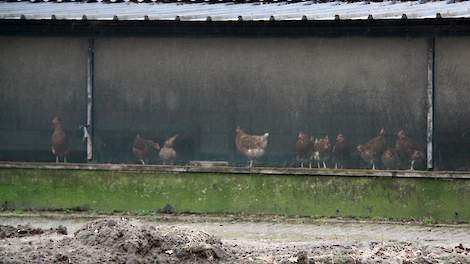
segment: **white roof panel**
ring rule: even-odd
[[[23,16],[27,19],[51,19],[52,15],[59,19],[67,19],[74,20],[81,19],[84,15],[91,20],[110,20],[117,16],[119,20],[143,20],[146,15],[151,20],[175,20],[178,16],[181,21],[202,21],[210,17],[212,21],[235,21],[240,17],[244,20],[268,20],[272,17],[276,20],[299,20],[305,17],[310,20],[334,20],[336,15],[341,19],[359,20],[366,19],[371,15],[375,19],[399,19],[404,14],[411,19],[435,18],[438,12],[442,18],[470,18],[470,1],[451,3],[444,1],[421,2],[417,1],[405,2],[388,1],[380,2],[356,2],[352,3],[340,2],[315,3],[311,2],[304,2],[288,3],[284,2],[274,3],[172,3],[145,3],[125,2],[113,3],[97,2],[93,3],[79,2],[22,2],[0,2],[0,19],[18,19]]]

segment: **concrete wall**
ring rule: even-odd
[[[78,126],[86,120],[85,100],[86,84],[86,64],[87,40],[78,38],[42,37],[0,37],[0,160],[52,161],[54,158],[51,152],[50,142],[51,134],[51,121],[55,115],[62,119],[71,139],[71,156],[68,160],[77,161],[83,160],[83,147],[79,140]]]
[[[169,204],[175,208],[176,212],[211,213],[278,214],[289,216],[336,217],[354,217],[358,218],[406,220],[411,219],[446,223],[470,221],[470,208],[468,204],[470,197],[470,180],[448,180],[381,177],[342,177],[283,175],[180,173],[146,172],[142,171],[126,172],[92,170],[24,169],[0,169],[0,208],[22,210],[28,209],[39,210],[88,210],[98,212],[108,212],[118,211],[151,214]]]
[[[439,169],[456,170],[470,170],[470,124],[469,120],[470,114],[470,48],[470,37],[442,37],[437,39],[436,44],[436,126],[436,137],[437,141],[436,150],[436,156],[438,163]]]
[[[355,37],[333,38],[241,38],[232,37],[228,38],[99,38],[96,42],[96,119],[97,147],[101,155],[101,161],[134,161],[130,148],[133,137],[138,133],[161,141],[173,133],[181,133],[180,149],[183,159],[215,159],[244,161],[234,150],[234,129],[238,124],[249,133],[271,133],[268,153],[262,162],[266,164],[286,165],[294,158],[293,148],[297,133],[301,130],[320,136],[327,134],[333,139],[338,132],[344,133],[352,145],[362,143],[375,136],[381,127],[386,127],[392,146],[395,132],[402,127],[422,145],[425,140],[426,117],[425,108],[425,91],[427,82],[426,43],[424,38],[367,38]]]

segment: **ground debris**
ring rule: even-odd
[[[204,232],[180,227],[162,227],[138,220],[123,218],[112,218],[93,221],[86,224],[76,231],[73,235],[60,238],[47,237],[28,243],[24,241],[14,241],[9,238],[9,242],[16,245],[2,250],[0,245],[0,263],[22,263],[32,260],[43,263],[100,263],[104,262],[111,263],[217,263],[223,261],[235,263],[234,259],[226,250],[220,240]],[[63,228],[57,228],[57,233],[63,232]],[[47,235],[43,230],[38,229],[41,234]]]
[[[259,239],[260,238],[240,239],[237,235],[230,239],[222,240],[191,225],[184,223],[152,223],[124,217],[113,217],[96,220],[70,229],[76,231],[72,234],[66,235],[67,229],[63,227],[48,229],[39,229],[28,226],[22,226],[3,228],[5,238],[0,240],[0,263],[164,263],[212,263],[245,263],[266,264],[317,263],[362,263],[366,264],[391,263],[470,263],[470,250],[467,239],[460,239],[455,242],[444,244],[422,244],[427,240],[411,240],[401,241],[396,239],[382,240],[331,240],[323,241],[320,234],[316,234],[307,241]],[[239,226],[244,227],[252,225],[258,228],[258,224],[247,223]],[[269,225],[268,231],[273,231],[279,225]],[[293,228],[289,225],[289,232]]]
[[[458,244],[460,245],[454,247],[455,252],[459,254],[470,255],[470,248],[464,247],[462,243]]]
[[[322,263],[337,263],[354,264],[358,263],[365,264],[394,263],[412,264],[448,263],[470,263],[470,256],[464,254],[467,249],[463,245],[459,245],[454,248],[433,247],[425,246],[409,242],[389,241],[373,241],[366,243],[360,243],[349,245],[344,245],[332,244],[319,246],[312,248],[306,248],[296,253],[290,246],[283,249],[280,254],[263,263],[279,263],[283,264],[298,263],[313,263],[317,264]],[[282,255],[282,251],[291,251],[291,253],[286,255]]]
[[[40,235],[47,233],[55,233],[63,235],[67,235],[67,230],[64,226],[60,226],[56,228],[44,229],[38,228],[34,228],[28,225],[19,225],[15,227],[16,226],[6,225],[0,225],[0,239],[20,237],[26,237]]]
[[[204,232],[179,227],[159,228],[142,221],[120,218],[122,219],[114,219],[98,220],[87,224],[79,230],[75,232],[75,239],[88,246],[103,248],[118,254],[122,253],[134,255],[140,261],[149,261],[153,259],[160,259],[161,262],[170,262],[175,263],[192,262],[196,261],[201,262],[222,260],[228,256],[220,240]]]

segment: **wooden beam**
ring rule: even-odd
[[[234,167],[215,165],[217,166],[200,166],[188,165],[184,166],[125,164],[102,164],[80,163],[56,163],[34,162],[4,162],[0,161],[0,171],[3,169],[29,169],[66,170],[110,171],[148,173],[209,173],[220,174],[221,178],[225,174],[252,174],[269,175],[283,175],[292,176],[296,175],[309,176],[359,177],[394,178],[420,178],[443,179],[453,179],[470,180],[470,172],[460,171],[422,171],[400,170],[381,170],[359,169],[343,169],[289,168],[265,167],[256,167],[252,168],[244,167]]]
[[[94,81],[93,83],[94,75],[93,77],[94,69],[94,39],[90,38],[88,41],[88,45],[87,76],[87,115],[86,128],[88,132],[88,135],[86,139],[87,151],[87,160],[90,161],[93,159],[93,140],[92,142],[93,134],[93,91]]]
[[[427,118],[427,169],[431,171],[434,167],[433,151],[434,145],[434,87],[435,55],[435,37],[428,38],[427,57]]]

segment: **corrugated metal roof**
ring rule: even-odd
[[[165,3],[158,2],[146,3],[124,2],[114,3],[96,2],[92,3],[80,2],[41,2],[37,3],[25,2],[0,2],[0,19],[83,19],[85,15],[88,20],[142,20],[146,19],[153,20],[210,21],[261,20],[323,20],[348,19],[352,20],[371,19],[400,19],[405,16],[409,19],[419,19],[440,17],[445,18],[470,18],[470,1],[452,3],[448,1],[438,1],[432,2],[416,1],[406,2],[386,1],[384,2],[357,2],[353,3],[339,2],[316,3],[312,2],[252,3]]]

